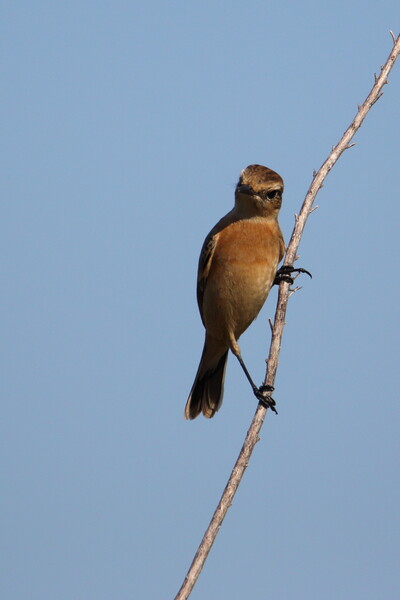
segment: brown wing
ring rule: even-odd
[[[200,313],[204,326],[203,311],[202,309],[204,292],[208,277],[216,244],[217,235],[214,235],[214,230],[209,233],[204,242],[201,250],[198,267],[197,290],[197,299]]]
[[[280,263],[286,251],[286,247],[285,245],[283,236],[281,231],[279,227],[280,238],[280,242],[279,257],[279,263]]]
[[[218,241],[219,233],[225,228],[237,220],[234,209],[220,219],[220,220],[213,228],[206,237],[201,250],[198,267],[197,290],[197,299],[200,313],[203,324],[205,325],[203,317],[203,297],[216,245]]]

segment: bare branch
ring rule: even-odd
[[[371,107],[382,95],[381,89],[387,82],[387,77],[400,52],[400,35],[396,39],[391,31],[394,44],[389,56],[378,77],[375,74],[375,82],[370,92],[364,102],[359,108],[357,114],[337,145],[332,147],[332,151],[318,171],[314,172],[313,179],[300,211],[295,220],[295,226],[285,256],[284,265],[290,265],[294,263],[301,238],[307,219],[312,211],[315,198],[329,172],[343,152],[350,146],[350,142],[354,135],[361,125]],[[195,584],[217,534],[242,478],[256,443],[259,439],[259,433],[264,421],[267,409],[259,404],[252,421],[236,463],[217,507],[180,590],[174,600],[186,600],[190,594]],[[290,291],[288,282],[282,281],[280,284],[277,304],[267,365],[265,384],[273,386],[276,375],[287,306]]]
[[[295,288],[291,289],[289,289],[288,299],[289,298],[293,295],[293,294],[302,289],[302,286],[296,286]]]

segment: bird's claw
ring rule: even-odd
[[[262,384],[258,389],[258,391],[262,393],[267,392],[273,392],[275,388],[274,387],[274,386],[266,384]]]
[[[274,387],[269,385],[262,385],[254,391],[255,395],[259,401],[260,404],[266,408],[270,408],[275,414],[278,414],[276,408],[275,409],[276,404],[275,400],[267,393],[274,391]]]
[[[283,265],[277,272],[274,281],[274,285],[279,285],[283,281],[293,285],[294,280],[291,276],[292,273],[304,273],[308,275],[312,278],[311,273],[307,270],[303,268],[294,268],[293,265]]]

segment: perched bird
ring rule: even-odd
[[[251,165],[243,170],[236,187],[234,208],[218,222],[205,239],[201,252],[198,266],[197,297],[200,313],[205,329],[205,342],[197,374],[186,404],[185,419],[194,419],[202,412],[205,417],[212,418],[222,404],[224,378],[229,348],[238,359],[258,399],[266,399],[272,409],[275,402],[264,394],[266,387],[256,388],[242,359],[238,342],[239,338],[257,316],[262,307],[275,280],[279,263],[283,257],[285,246],[277,218],[281,205],[284,186],[282,178],[275,171],[260,165]],[[284,272],[289,273],[296,269],[290,268]]]

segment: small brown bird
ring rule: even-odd
[[[275,280],[279,263],[286,249],[277,218],[281,205],[284,186],[282,178],[275,171],[260,165],[251,165],[243,170],[236,187],[234,208],[218,222],[205,239],[200,256],[198,269],[197,296],[200,313],[205,329],[205,342],[199,367],[185,409],[185,419],[194,419],[202,412],[205,417],[212,418],[222,404],[224,378],[229,348],[238,359],[259,401],[267,399],[267,404],[273,409],[274,401],[264,393],[268,388],[255,386],[243,361],[238,343],[239,338],[257,316],[262,307]],[[290,268],[283,272],[287,274],[295,270]]]

